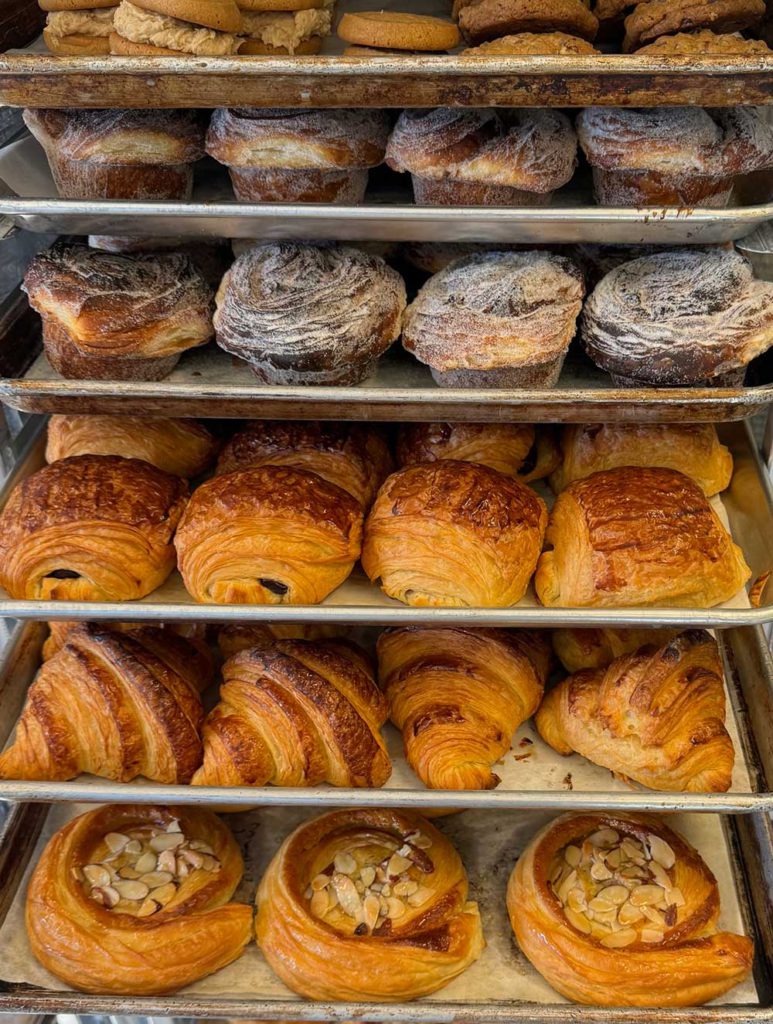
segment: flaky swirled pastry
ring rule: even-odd
[[[525,849],[510,878],[507,891],[507,909],[520,948],[543,977],[562,995],[579,1003],[606,1006],[668,1007],[698,1005],[721,995],[749,976],[754,946],[748,937],[717,930],[720,905],[717,881],[694,847],[655,815],[564,814],[538,833]]]
[[[81,455],[59,460],[24,479],[13,491],[0,517],[0,582],[13,598],[83,601],[127,601],[143,597],[162,584],[176,564],[172,538],[187,501],[188,487],[182,480],[141,461],[105,455]]]
[[[274,623],[270,624],[258,623],[236,622],[220,626],[217,635],[217,647],[224,660],[246,650],[271,646],[277,640],[326,640],[345,636],[346,627],[332,624],[328,625],[317,623]]]
[[[194,785],[314,786],[324,781],[336,786],[380,787],[391,775],[391,763],[379,731],[387,718],[387,702],[373,679],[372,669],[363,651],[343,641],[276,640],[272,644],[242,651],[225,662],[219,702],[208,716],[204,728],[204,760],[193,780]]]
[[[84,623],[72,630],[61,650],[43,664],[30,689],[12,744],[0,757],[0,779],[70,780],[83,772],[127,783],[139,775],[162,784],[188,783],[201,763],[203,752],[201,736],[204,715],[199,694],[211,681],[212,663],[206,652],[174,633],[150,627],[122,633],[101,625]]]
[[[389,715],[396,726],[402,731],[407,761],[426,786],[436,789],[493,789],[501,780],[491,769],[508,750],[516,729],[536,711],[543,693],[550,657],[549,647],[540,633],[521,630],[475,629],[461,627],[435,628],[412,626],[382,632],[377,645],[380,683],[389,701]]]
[[[509,607],[523,597],[539,556],[547,521],[547,511],[540,496],[516,480],[476,463],[443,460],[406,467],[391,475],[383,485],[366,521],[361,564],[372,582],[377,580],[386,594],[413,606],[488,607]]]
[[[586,669],[604,668],[620,656],[634,652],[646,644],[665,645],[681,631],[677,628],[648,629],[644,628],[562,628],[553,630],[551,636],[553,649],[566,670],[571,673]]]
[[[391,456],[384,435],[371,425],[354,423],[293,421],[266,421],[254,420],[242,426],[225,445],[218,462],[217,473],[224,473],[264,465],[286,465],[308,470],[349,492],[367,509],[371,504],[379,487],[392,467]]]
[[[206,643],[209,624],[190,621],[174,623],[154,622],[152,627],[177,634],[190,642],[196,647],[197,655],[205,659],[209,667],[200,674],[210,680],[215,666],[210,650]],[[49,634],[43,645],[42,652],[43,660],[48,660],[61,651],[71,632],[82,624],[78,621],[59,620],[48,622]],[[109,629],[114,632],[127,633],[142,631],[149,625],[145,622],[123,622],[110,620]]]
[[[570,676],[547,693],[534,720],[541,737],[561,755],[576,752],[611,771],[657,790],[685,792],[725,792],[731,787],[734,749],[725,725],[725,695],[722,667],[716,641],[704,630],[685,631],[661,647],[648,645],[614,660],[607,668],[584,670]]]
[[[571,484],[558,497],[552,510],[545,540],[552,549],[541,554],[534,583],[540,601],[547,606],[570,607],[623,607],[632,605],[709,608],[732,598],[752,575],[742,555],[699,487],[684,474],[665,468],[624,467],[597,473]]]
[[[27,893],[26,928],[34,956],[54,975],[78,990],[94,993],[144,995],[171,993],[226,966],[241,955],[251,935],[252,913],[250,906],[229,902],[244,872],[239,847],[226,826],[212,813],[203,809],[123,805],[100,807],[72,820],[52,836],[32,875]]]
[[[714,424],[597,424],[565,425],[560,431],[561,464],[550,477],[550,485],[557,493],[574,481],[588,476],[595,472],[625,466],[658,466],[676,470],[692,478],[708,497],[720,492],[729,486],[733,470],[733,460],[729,449],[719,441]]]
[[[480,957],[484,943],[477,903],[468,902],[468,882],[461,860],[450,842],[427,821],[411,812],[380,808],[335,811],[301,825],[285,840],[260,883],[257,896],[256,935],[264,956],[282,981],[295,992],[312,999],[398,1002],[427,995],[443,987]],[[392,888],[389,897],[382,893],[384,882]]]
[[[114,455],[143,460],[166,472],[185,478],[196,477],[205,472],[214,461],[218,446],[214,437],[204,425],[190,419],[181,419],[102,415],[52,415],[48,423],[46,458],[48,464],[70,456],[87,454]]]
[[[362,529],[362,509],[358,501],[341,488],[308,471],[284,466],[264,466],[214,477],[194,492],[175,536],[180,574],[189,592],[197,601],[242,604],[318,604],[349,576],[360,553]]]

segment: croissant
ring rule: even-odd
[[[461,860],[451,843],[427,821],[411,812],[380,808],[335,811],[304,823],[285,840],[263,877],[257,895],[256,933],[258,944],[271,967],[290,989],[310,999],[400,1002],[430,994],[445,986],[478,958],[485,944],[477,904],[468,901],[468,882]]]
[[[127,416],[123,415],[53,415],[48,422],[46,457],[48,463],[74,455],[90,454],[115,455],[143,460],[166,472],[185,478],[196,477],[205,472],[215,460],[218,444],[207,428],[194,420]]]
[[[552,631],[552,648],[566,670],[571,673],[584,669],[603,668],[622,655],[632,653],[646,644],[664,645],[679,634],[679,628],[615,628],[560,628]]]
[[[659,791],[720,792],[730,789],[734,759],[733,745],[725,726],[725,696],[722,667],[716,642],[704,629],[683,632],[662,647],[644,646],[634,653],[617,658],[607,668],[583,670],[563,680],[546,695],[534,721],[541,736],[554,750],[566,755],[576,751],[593,762]]]
[[[0,582],[13,598],[85,601],[121,601],[142,598],[161,585],[175,566],[172,538],[188,497],[187,483],[142,461],[104,455],[81,455],[59,460],[24,479],[13,491],[0,517]]]
[[[593,472],[625,466],[657,466],[674,469],[692,478],[708,497],[729,487],[733,471],[733,458],[727,447],[720,443],[714,424],[603,424],[566,425],[561,429],[560,444],[563,459],[559,467],[550,477],[550,485],[557,493],[576,480],[590,476]]]
[[[219,651],[223,658],[227,659],[240,652],[253,648],[270,646],[278,639],[326,640],[344,635],[344,629],[340,626],[309,623],[293,624],[267,624],[238,622],[221,626],[217,635],[217,643]]]
[[[250,906],[229,902],[243,875],[243,864],[238,845],[225,825],[212,813],[202,809],[123,805],[101,807],[73,819],[51,837],[32,875],[27,893],[26,926],[32,952],[44,967],[67,984],[85,992],[142,995],[171,993],[237,960],[251,937],[252,913]]]
[[[545,979],[561,994],[579,1003],[606,1006],[670,1007],[702,1004],[726,992],[750,974],[754,946],[748,937],[716,930],[720,909],[717,881],[694,848],[655,815],[565,814],[546,826],[526,847],[510,878],[507,891],[507,906],[513,930],[522,951]]]
[[[509,748],[515,730],[536,711],[543,694],[549,663],[549,647],[539,632],[492,629],[410,627],[382,632],[377,644],[380,683],[388,698],[390,718],[402,732],[408,763],[426,786],[436,789],[493,789],[501,781],[491,768]]]
[[[391,764],[379,731],[387,717],[387,703],[374,681],[364,652],[342,641],[279,640],[266,647],[244,650],[225,663],[219,702],[207,718],[204,728],[204,761],[192,780],[194,785],[237,786],[250,785],[313,786],[325,781],[336,786],[381,787],[391,775]]]
[[[742,554],[697,484],[679,472],[663,468],[624,467],[597,473],[569,485],[558,497],[551,513],[545,541],[553,548],[541,554],[535,578],[536,593],[544,606],[589,607],[661,606],[709,608],[733,597],[752,574]]]
[[[204,659],[208,667],[200,675],[210,680],[213,675],[214,664],[207,642],[208,624],[191,621],[174,623],[154,622],[154,627],[174,633],[189,640],[196,648],[197,656]],[[81,625],[80,621],[57,620],[47,623],[49,634],[43,645],[42,656],[44,661],[50,659],[62,649],[71,632]],[[139,622],[120,622],[110,620],[109,627],[112,632],[134,632],[147,628],[147,623]]]
[[[169,631],[148,627],[124,633],[93,623],[85,623],[70,631],[61,650],[44,663],[31,687],[11,747],[0,755],[0,779],[70,780],[83,772],[127,783],[139,775],[161,783],[188,783],[202,760],[201,728],[204,716],[199,694],[211,681],[211,660],[198,647]]]

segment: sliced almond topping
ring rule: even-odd
[[[429,849],[432,845],[432,840],[424,834],[420,833],[416,835],[416,837],[411,839],[412,845],[423,850]]]
[[[153,871],[145,874],[140,877],[139,881],[152,890],[173,881],[173,876],[170,872],[160,871]]]
[[[200,840],[191,840],[188,845],[192,849],[211,856],[214,856],[214,851],[208,843]]]
[[[364,886],[368,888],[372,886],[375,880],[376,873],[374,866],[366,866],[361,869],[360,876]]]
[[[641,941],[648,943],[654,943],[661,942],[664,937],[664,931],[654,928],[644,927],[641,931]]]
[[[111,875],[107,868],[100,864],[86,864],[82,870],[87,881],[93,886],[103,887],[111,885]]]
[[[412,880],[399,881],[394,885],[392,890],[395,896],[409,896],[415,893],[419,887],[417,882]]]
[[[601,937],[600,941],[602,945],[608,948],[621,948],[629,945],[637,941],[638,937],[637,931],[632,928],[627,928],[612,933],[610,935]]]
[[[310,903],[310,909],[312,914],[318,918],[323,918],[330,908],[330,903],[328,893],[323,888],[313,891]]]
[[[136,838],[130,840],[123,848],[124,853],[133,855],[142,853],[142,843]]]
[[[642,909],[631,905],[630,901],[619,908],[618,915],[618,921],[621,925],[626,926],[631,925],[643,919]]]
[[[335,872],[332,878],[332,883],[335,889],[341,908],[345,914],[356,919],[359,916],[362,904],[354,883],[351,878],[341,872]]]
[[[571,867],[575,868],[579,865],[581,858],[581,851],[577,846],[569,845],[564,849],[564,857],[566,861]]]
[[[407,912],[403,902],[395,897],[390,897],[387,901],[387,915],[391,921],[400,918]]]
[[[388,863],[386,868],[387,874],[390,878],[396,878],[411,867],[413,862],[407,858],[397,854],[393,854]]]
[[[330,883],[331,877],[322,873],[313,878],[311,884],[311,889],[314,891],[318,891],[327,887]]]
[[[664,919],[660,911],[650,906],[641,906],[642,915],[658,927],[663,927]]]
[[[682,907],[685,906],[686,901],[681,889],[677,887],[672,887],[666,894],[666,901],[668,904],[672,904],[678,907]]]
[[[140,881],[128,880],[119,880],[114,883],[114,888],[122,898],[129,901],[143,900],[149,895],[149,887]]]
[[[406,898],[406,902],[412,907],[419,907],[429,899],[431,895],[431,891],[429,888],[420,886],[416,892]],[[390,901],[390,906],[392,905]]]
[[[141,918],[151,916],[161,909],[161,905],[151,897],[147,897],[137,911],[137,916]]]
[[[663,891],[660,886],[644,884],[640,886],[632,891],[630,898],[632,905],[639,907],[654,905],[663,898]]]
[[[568,876],[564,879],[559,888],[557,894],[558,897],[562,903],[566,903],[569,893],[574,887],[578,880],[577,870],[572,870]]]
[[[667,872],[658,862],[653,859],[650,864],[649,868],[653,876],[655,883],[668,891],[672,886],[671,880]]]
[[[104,838],[106,844],[111,851],[112,852],[118,852],[124,848],[130,840],[128,836],[122,833],[112,832],[106,834]]]
[[[616,906],[620,906],[626,902],[629,896],[629,891],[624,885],[610,885],[602,889],[598,895],[598,899],[602,899]]]
[[[120,878],[128,880],[136,880],[141,877],[140,873],[134,868],[131,867],[127,866],[122,867],[118,870],[117,874]]]
[[[346,851],[342,851],[335,856],[334,863],[335,870],[340,873],[346,875],[351,875],[357,870],[357,863],[353,856]]]
[[[589,836],[588,840],[593,846],[597,847],[612,846],[618,843],[620,838],[619,834],[616,830],[609,828],[602,828]]]
[[[605,899],[600,895],[591,899],[588,903],[588,908],[595,913],[607,913],[611,911],[614,911],[616,917],[617,912],[615,909],[615,905]]]
[[[612,873],[603,861],[597,860],[591,865],[590,873],[592,878],[597,881],[604,881],[612,879],[613,875]]]
[[[157,852],[169,851],[181,845],[184,841],[184,837],[182,833],[178,832],[168,832],[152,837],[149,842],[151,849]]]
[[[363,920],[370,931],[374,928],[378,919],[380,908],[380,901],[377,895],[367,895],[363,902]]]
[[[569,905],[564,910],[565,916],[571,925],[584,934],[591,934],[591,922],[582,914],[573,910]]]
[[[151,851],[146,851],[138,858],[134,866],[137,872],[141,874],[154,871],[157,866],[157,855]]]
[[[567,906],[578,913],[584,912],[587,908],[587,900],[584,891],[580,888],[574,888],[570,892],[567,899]]]
[[[176,894],[177,890],[173,882],[153,890],[152,898],[163,906],[164,906],[171,901]]]
[[[182,832],[179,820],[173,819],[166,827],[166,833],[178,833]]]
[[[674,866],[676,858],[673,850],[667,842],[655,834],[648,834],[647,840],[651,854],[653,860],[660,864],[663,868],[670,869]]]
[[[205,860],[204,856],[202,853],[188,849],[184,849],[179,853],[179,857],[193,869],[195,870],[203,867]]]
[[[168,871],[174,874],[176,870],[176,859],[173,850],[166,850],[161,852],[154,867],[158,870]]]

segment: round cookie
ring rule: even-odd
[[[591,43],[584,39],[562,32],[552,32],[538,33],[524,32],[505,36],[464,50],[461,56],[534,55],[587,55],[601,53]]]
[[[522,33],[547,33],[560,32],[590,40],[595,38],[599,25],[598,20],[582,0],[481,0],[475,3],[460,4],[458,19],[460,28],[465,38],[472,44],[477,44],[503,36]]]
[[[238,55],[269,56],[287,56],[291,54],[287,47],[275,47],[265,43],[258,39],[247,38],[241,45],[238,51]],[[299,41],[294,48],[293,56],[312,55],[319,53],[323,41],[321,36],[313,36],[309,38]]]
[[[44,27],[43,32],[44,42],[51,53],[62,56],[98,56],[110,54],[109,40],[107,37],[96,37],[83,34],[72,34],[65,36],[56,36]]]
[[[91,9],[103,9],[117,6],[118,0],[39,0],[39,7],[45,11],[50,12],[73,11]]]
[[[452,22],[434,17],[387,11],[371,11],[344,14],[337,28],[338,36],[346,42],[370,47],[428,52],[449,50],[459,45],[460,37],[458,29]]]
[[[242,16],[234,0],[131,0],[136,6],[157,14],[163,15],[219,31],[238,34],[242,26]]]
[[[635,55],[670,56],[677,55],[690,56],[771,54],[771,48],[761,39],[746,39],[738,34],[726,33],[720,34],[707,29],[699,31],[659,37],[653,42],[637,50]]]
[[[628,53],[664,35],[670,35],[695,29],[709,29],[721,33],[730,33],[748,28],[761,20],[766,11],[765,0],[692,0],[651,0],[639,4],[625,20],[625,35],[622,49]]]
[[[238,5],[240,9],[253,12],[294,12],[313,9],[320,9],[327,6],[324,0],[238,0]]]
[[[402,56],[410,56],[417,55],[418,51],[411,51],[381,48],[370,47],[353,44],[345,48],[342,55],[352,57]]]

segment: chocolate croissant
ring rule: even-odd
[[[679,634],[679,628],[614,628],[562,628],[553,630],[551,636],[553,649],[566,670],[571,673],[586,669],[604,668],[620,656],[632,653],[647,644],[664,645]]]
[[[636,652],[616,659],[606,668],[584,670],[570,676],[547,693],[534,720],[541,737],[560,754],[579,753],[591,761],[653,789],[683,792],[726,792],[731,786],[734,749],[725,725],[725,695],[722,666],[716,642],[704,629],[683,632],[664,646],[645,645]]]
[[[204,726],[204,761],[193,780],[194,785],[237,786],[250,785],[313,786],[325,781],[336,786],[382,787],[391,773],[391,764],[379,731],[387,718],[387,703],[377,686],[364,653],[342,641],[279,640],[268,646],[244,650],[225,662],[219,702],[209,715]]]
[[[477,903],[468,902],[468,882],[460,857],[447,838],[424,819],[410,812],[382,808],[339,810],[304,823],[285,840],[262,879],[257,896],[256,936],[265,958],[283,982],[294,991],[310,999],[400,1002],[434,993],[464,971],[481,955],[484,942]]]
[[[316,623],[274,623],[270,624],[239,622],[222,625],[217,632],[217,647],[223,659],[228,659],[242,651],[271,646],[277,640],[299,639],[306,640],[325,640],[345,636],[346,627]]]
[[[45,662],[30,688],[12,745],[0,757],[0,779],[70,780],[83,772],[126,783],[138,776],[166,784],[188,783],[202,760],[201,730],[204,715],[199,694],[210,682],[212,665],[207,653],[176,634],[151,627],[139,628],[128,634],[93,623],[83,623],[70,632],[61,650]]]
[[[84,992],[126,995],[149,995],[173,992],[224,967],[241,956],[251,936],[252,907],[230,902],[245,870],[238,844],[224,823],[212,813],[204,809],[122,805],[99,807],[72,820],[51,837],[32,875],[27,893],[26,926],[32,952],[44,967],[67,984]]]
[[[530,842],[519,859],[507,888],[507,908],[519,947],[544,978],[562,995],[581,1004],[607,1006],[668,1007],[698,1005],[722,995],[750,975],[754,945],[748,937],[717,930],[720,907],[717,881],[694,847],[655,815],[567,814],[555,819]]]
[[[535,712],[542,697],[550,659],[549,647],[539,632],[460,628],[429,628],[414,626],[382,632],[377,644],[380,683],[388,699],[390,718],[402,732],[407,761],[426,786],[436,789],[493,789],[501,781],[491,768],[509,748],[516,729]]]
[[[105,455],[81,455],[59,460],[24,479],[13,491],[0,517],[0,583],[14,599],[90,601],[131,601],[147,595],[163,583],[176,564],[172,539],[188,498],[188,486],[182,480],[141,461]]]
[[[733,597],[751,576],[743,556],[699,487],[684,474],[665,468],[624,467],[597,473],[570,485],[556,498],[545,539],[552,548],[541,555],[535,578],[536,593],[543,605],[562,607],[621,607],[634,605],[709,608]]]

